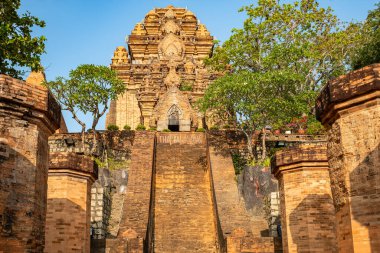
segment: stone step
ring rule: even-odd
[[[158,253],[181,252],[217,252],[216,247],[217,241],[216,237],[215,220],[211,198],[210,179],[206,161],[206,148],[203,134],[175,135],[168,133],[167,136],[160,134],[156,146],[155,202],[154,219],[155,217],[154,236],[154,250]]]

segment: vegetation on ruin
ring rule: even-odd
[[[142,124],[138,124],[136,128],[137,131],[141,131],[146,130],[146,127]]]
[[[124,169],[130,165],[130,160],[121,161],[111,157],[107,157],[106,159],[96,158],[98,157],[93,157],[93,158],[95,162],[98,166],[100,168],[106,168],[110,170],[115,170]]]
[[[107,126],[107,130],[111,131],[115,131],[119,130],[119,127],[117,125],[111,124]]]
[[[380,3],[378,3],[376,9],[370,11],[365,22],[361,25],[360,34],[361,38],[361,42],[358,46],[358,49],[354,51],[351,64],[353,69],[358,69],[365,66],[375,63],[380,63]]]
[[[188,82],[184,81],[182,82],[181,83],[181,84],[179,88],[179,90],[184,91],[192,91],[192,84]]]
[[[236,127],[245,133],[252,159],[257,159],[254,132],[261,130],[262,144],[265,148],[265,126],[269,126],[283,127],[291,122],[293,118],[300,118],[306,114],[314,128],[319,124],[314,118],[314,108],[315,100],[322,86],[328,80],[345,72],[350,62],[350,54],[360,37],[357,32],[359,27],[355,25],[345,25],[335,16],[330,8],[321,8],[316,0],[302,0],[291,3],[282,3],[276,0],[259,0],[257,4],[243,7],[240,11],[245,12],[247,16],[242,29],[234,29],[231,37],[221,45],[215,47],[212,58],[206,60],[206,64],[212,69],[226,73],[223,77],[219,78],[209,86],[199,104],[202,111],[210,113],[227,122],[236,121]],[[265,149],[263,148],[262,160],[266,158]]]
[[[6,74],[20,79],[24,72],[22,68],[26,67],[36,71],[41,69],[40,58],[41,54],[45,52],[45,47],[44,43],[46,39],[44,36],[40,36],[32,37],[32,27],[45,27],[45,22],[32,15],[28,12],[21,14],[17,12],[20,7],[20,0],[2,0],[0,3],[0,47],[0,73]]]
[[[67,110],[71,112],[74,119],[82,126],[82,133],[84,133],[86,128],[85,122],[78,117],[78,112],[82,112],[84,114],[90,113],[93,119],[91,128],[94,133],[94,141],[95,139],[95,135],[96,127],[100,118],[104,115],[108,108],[108,102],[112,99],[116,99],[118,95],[122,94],[125,90],[125,86],[121,80],[117,77],[116,72],[105,66],[101,66],[89,64],[79,65],[76,69],[70,71],[68,79],[61,77],[57,77],[55,81],[47,82],[46,84],[52,92],[61,105],[63,110]]]
[[[129,130],[127,131],[131,130],[131,127],[129,125],[125,125],[123,128],[125,130]]]

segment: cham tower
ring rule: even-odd
[[[194,108],[195,101],[202,97],[207,86],[216,76],[208,72],[203,64],[203,60],[211,56],[213,45],[213,38],[205,26],[199,22],[192,12],[184,8],[176,8],[170,5],[165,8],[157,8],[149,12],[142,23],[137,23],[127,40],[128,50],[122,46],[116,48],[112,61],[111,68],[116,71],[127,87],[126,92],[115,101],[111,102],[110,110],[106,119],[106,127],[111,124],[117,125],[121,128],[128,124],[134,130],[138,124],[142,124],[147,128],[156,128],[160,130],[169,129],[173,131],[189,131],[203,126],[205,117]]]

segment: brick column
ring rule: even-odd
[[[90,247],[91,197],[91,186],[97,177],[97,166],[91,158],[79,154],[68,152],[54,152],[50,154],[49,161],[48,192],[46,224],[46,240],[45,253],[63,252],[67,253],[74,252],[90,253]]]
[[[330,184],[325,144],[304,144],[299,146],[278,151],[272,161],[272,171],[279,182],[281,219],[282,229],[282,240],[284,253],[297,252],[336,252],[335,219],[334,212],[334,208],[331,196]]]
[[[316,104],[317,117],[328,130],[328,157],[330,169],[331,185],[337,221],[337,233],[339,252],[349,253],[354,252],[378,252],[380,248],[380,116],[380,64],[374,64],[332,80],[323,88]]]
[[[46,210],[46,191],[48,167],[48,137],[58,128],[61,116],[60,107],[45,87],[28,83],[0,74],[0,252],[43,252],[44,238],[44,230]]]

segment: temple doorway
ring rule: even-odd
[[[171,110],[168,119],[168,129],[171,131],[178,132],[179,130],[179,112],[177,107],[175,107],[174,110]]]

